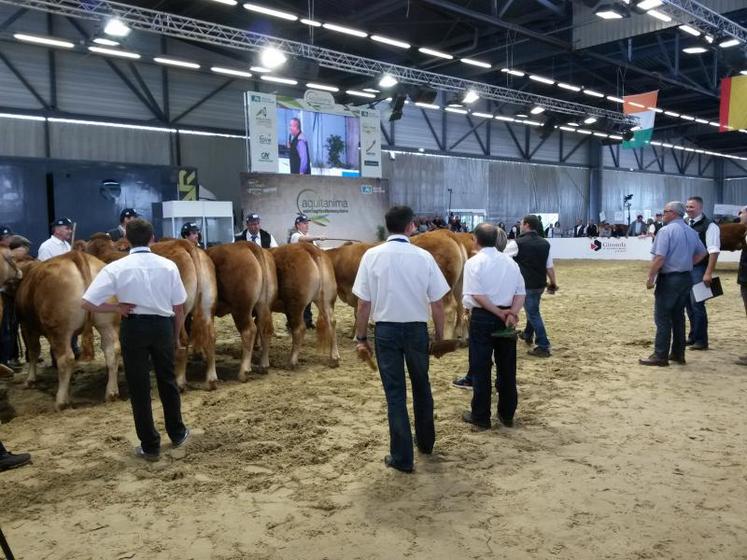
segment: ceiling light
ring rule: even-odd
[[[244,8],[250,11],[290,21],[296,21],[299,19],[296,15],[286,12],[270,8],[251,3],[243,4]]]
[[[598,119],[597,118],[592,116],[587,118],[582,122],[587,125],[596,123]]]
[[[435,110],[440,110],[440,106],[438,105],[420,102],[416,102],[415,105],[418,107]]]
[[[720,129],[721,125],[719,122],[709,121],[708,125],[709,124],[710,126],[719,127]]]
[[[268,73],[272,71],[268,68],[266,68],[261,66],[254,66],[250,67],[251,72],[262,73]]]
[[[641,126],[637,125],[630,128],[631,133],[632,132],[635,132],[641,130]]]
[[[628,104],[634,107],[641,108],[645,108],[645,105],[636,102],[630,101],[628,101]]]
[[[688,121],[694,121],[696,120],[695,117],[690,116],[686,115],[681,115],[680,118],[681,118]]]
[[[521,121],[523,124],[531,126],[542,126],[543,123],[537,121],[529,120],[525,120]]]
[[[353,36],[361,38],[365,38],[369,35],[363,31],[334,24],[324,23],[323,26],[326,29]]]
[[[653,111],[657,113],[663,113],[664,111],[664,110],[657,107],[645,107],[649,110]]]
[[[17,40],[31,43],[64,48],[74,48],[75,45],[72,42],[54,38],[20,33],[16,33],[12,36]]]
[[[714,41],[715,40],[713,36],[711,35],[706,34],[705,37],[706,42],[710,44],[712,44]]]
[[[374,98],[377,97],[373,94],[367,92],[355,90],[346,90],[346,93],[352,96],[362,97],[367,98]]]
[[[582,88],[581,87],[561,82],[558,82],[557,85],[560,88],[576,92],[580,92]]]
[[[398,84],[398,80],[390,74],[383,74],[378,83],[379,86],[385,89],[390,88]]]
[[[462,109],[455,107],[446,107],[445,110],[446,111],[461,114],[468,114],[468,110]]]
[[[541,106],[534,106],[530,111],[531,114],[537,115],[543,113],[545,110],[545,108]]]
[[[409,43],[401,41],[378,35],[371,35],[371,39],[374,41],[404,49],[409,49],[412,47]]]
[[[245,78],[250,78],[253,76],[250,72],[228,68],[215,66],[210,68],[211,71],[218,74],[226,75]]]
[[[587,89],[583,89],[583,93],[587,95],[599,98],[603,98],[604,94],[601,93],[594,90]]]
[[[311,82],[306,84],[307,88],[320,90],[332,92],[339,92],[339,88],[332,86],[321,84]]]
[[[611,101],[619,103],[624,103],[624,99],[618,97],[607,95],[606,98]]]
[[[268,75],[263,75],[259,77],[265,81],[289,85],[297,85],[297,81],[292,79],[285,78]]]
[[[664,114],[671,117],[678,118],[680,117],[680,114],[675,112],[669,111],[664,111]]]
[[[523,113],[518,113],[514,115],[516,116],[515,117],[524,119],[528,118],[528,115]]]
[[[701,54],[706,53],[708,49],[704,47],[700,46],[696,46],[692,47],[687,47],[682,49],[684,53],[691,54]]]
[[[613,140],[621,141],[625,139],[621,136],[617,135],[609,135],[609,138]]]
[[[559,129],[568,132],[575,132],[577,131],[573,128],[572,128],[565,126],[560,126]]]
[[[196,63],[163,57],[155,57],[153,60],[158,63],[168,65],[185,68],[194,69],[199,69],[200,65]]]
[[[579,127],[580,125],[578,123],[574,122],[568,122],[567,125],[571,127]]]
[[[695,121],[696,122],[700,124],[708,124],[709,121],[704,119],[696,118]]]
[[[701,32],[697,29],[688,25],[680,25],[679,28],[680,30],[696,37],[700,36]]]
[[[725,48],[729,48],[740,44],[740,40],[733,38],[727,40],[720,43],[718,47]]]
[[[473,90],[468,90],[465,94],[462,100],[462,102],[466,104],[470,104],[478,100],[479,98],[479,94]]]
[[[452,60],[454,57],[450,54],[435,50],[427,48],[422,47],[417,50],[422,53],[428,55],[437,57],[449,60]]]
[[[637,3],[637,7],[643,10],[648,10],[659,7],[663,4],[663,0],[643,0]]]
[[[108,20],[108,21],[103,31],[108,35],[119,37],[124,37],[128,36],[131,30],[124,22],[117,18],[112,18]]]
[[[744,70],[740,71],[740,74],[743,75],[747,75],[747,70]]]
[[[321,27],[322,23],[318,21],[304,18],[302,18],[301,20],[300,18],[300,23],[313,27]]]
[[[543,83],[551,85],[555,84],[554,80],[549,79],[538,75],[531,75],[528,77],[532,80]]]
[[[120,43],[116,41],[104,38],[100,38],[95,38],[94,37],[93,42],[97,44],[111,47],[115,47],[120,45]]]
[[[140,59],[141,55],[137,53],[131,52],[115,49],[103,47],[93,46],[89,46],[88,49],[90,51],[99,54],[112,56],[130,59]]]
[[[364,88],[362,91],[370,93],[381,93],[380,90],[375,89],[371,88]]]
[[[8,113],[0,113],[0,118],[13,119],[24,120],[41,121],[43,122],[47,120],[46,117],[20,114]]]
[[[488,113],[478,112],[473,112],[472,115],[476,117],[490,119],[494,118],[493,117],[493,115]]]
[[[593,135],[598,137],[607,138],[608,136],[608,134],[599,132],[593,132]]]
[[[491,64],[481,61],[473,59],[467,58],[461,58],[460,61],[466,64],[483,68],[489,69],[493,66]]]
[[[507,68],[503,68],[502,67],[501,72],[507,73],[515,76],[522,77],[526,75],[524,72],[517,70]]]
[[[285,54],[273,47],[265,47],[260,54],[260,61],[263,67],[274,69],[281,66],[287,62],[287,58]]]
[[[212,0],[215,2],[221,3],[227,5],[234,6],[238,4],[237,0]]]
[[[646,13],[649,15],[664,22],[671,22],[672,18],[669,16],[663,13],[656,10],[650,10]]]
[[[594,13],[599,17],[603,19],[609,20],[614,19],[620,19],[624,18],[628,14],[622,7],[612,4],[603,4],[596,9]]]
[[[506,122],[514,122],[515,119],[514,118],[501,115],[496,115],[494,118],[494,119]]]
[[[590,130],[578,128],[577,131],[579,133],[588,135],[592,135],[594,133]]]

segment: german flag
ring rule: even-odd
[[[747,76],[738,76],[723,79],[721,83],[720,118],[721,132],[727,132],[731,130],[747,128]]]

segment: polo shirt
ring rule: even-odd
[[[526,294],[525,283],[518,264],[510,257],[500,252],[495,247],[488,247],[482,249],[467,261],[464,268],[463,293],[463,303],[466,309],[470,309],[482,307],[474,300],[473,295],[484,295],[496,306],[508,307],[512,305],[514,296]]]
[[[52,258],[66,253],[70,251],[71,247],[69,243],[54,236],[52,236],[40,245],[37,258],[41,261],[45,261]]]

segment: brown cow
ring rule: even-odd
[[[747,224],[739,223],[731,223],[729,224],[722,224],[719,226],[720,230],[720,241],[721,250],[726,251],[735,251],[747,249],[747,243],[745,240],[745,235],[747,235]]]
[[[84,248],[85,252],[93,255],[108,264],[125,256],[128,254],[127,250],[121,250],[117,248],[109,235],[105,233],[96,233],[91,236]]]
[[[285,313],[293,339],[292,350],[288,365],[291,370],[297,366],[299,354],[305,331],[303,311],[306,306],[313,301],[318,309],[317,332],[317,341],[319,349],[329,352],[332,367],[339,366],[339,354],[336,337],[336,320],[334,314],[334,307],[337,289],[332,261],[324,251],[310,243],[299,243],[280,246],[269,250],[275,260],[278,283],[278,297],[273,306],[273,311]]]
[[[216,389],[218,381],[215,365],[215,339],[214,318],[217,299],[217,287],[215,269],[212,261],[206,253],[189,242],[182,240],[156,242],[150,246],[153,253],[172,260],[177,266],[188,297],[184,305],[185,316],[191,315],[191,326],[189,334],[184,328],[180,334],[180,344],[176,351],[175,362],[175,373],[178,386],[182,391],[186,386],[186,369],[189,343],[191,342],[193,349],[202,352],[207,362],[205,381],[208,389]]]
[[[90,255],[77,251],[73,251],[40,263],[31,263],[26,270],[16,294],[16,306],[28,352],[28,372],[26,386],[31,386],[36,381],[37,363],[41,348],[39,339],[42,335],[48,340],[52,351],[56,357],[59,381],[55,407],[59,410],[70,404],[70,382],[74,361],[70,343],[71,338],[82,331],[86,322],[91,321],[99,334],[108,372],[106,395],[107,400],[114,400],[119,396],[117,380],[118,328],[119,316],[111,313],[87,313],[80,305],[83,294],[93,279],[104,266],[103,262]]]
[[[348,243],[339,247],[327,250],[326,253],[331,259],[334,269],[337,288],[337,294],[340,300],[353,308],[354,315],[357,321],[357,312],[358,298],[353,294],[352,289],[363,254],[370,248],[376,245],[369,243]],[[351,338],[355,337],[355,320],[354,322]]]
[[[219,245],[208,249],[207,253],[214,263],[217,277],[218,297],[216,313],[220,318],[230,312],[241,338],[242,344],[242,358],[238,376],[239,381],[246,381],[247,375],[251,368],[252,356],[256,338],[259,333],[261,355],[257,371],[264,374],[269,367],[269,343],[273,330],[271,306],[277,295],[277,276],[273,257],[254,243],[241,241],[234,243]]]

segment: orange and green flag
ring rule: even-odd
[[[723,79],[721,83],[720,116],[719,122],[721,126],[720,131],[725,132],[734,129],[743,129],[747,128],[747,76],[737,76]]]
[[[657,108],[658,90],[653,91],[634,95],[624,96],[625,103],[623,107],[625,115],[637,117],[639,129],[635,131],[632,139],[623,143],[623,148],[636,148],[643,147],[651,141],[653,133],[656,112],[651,108]]]

